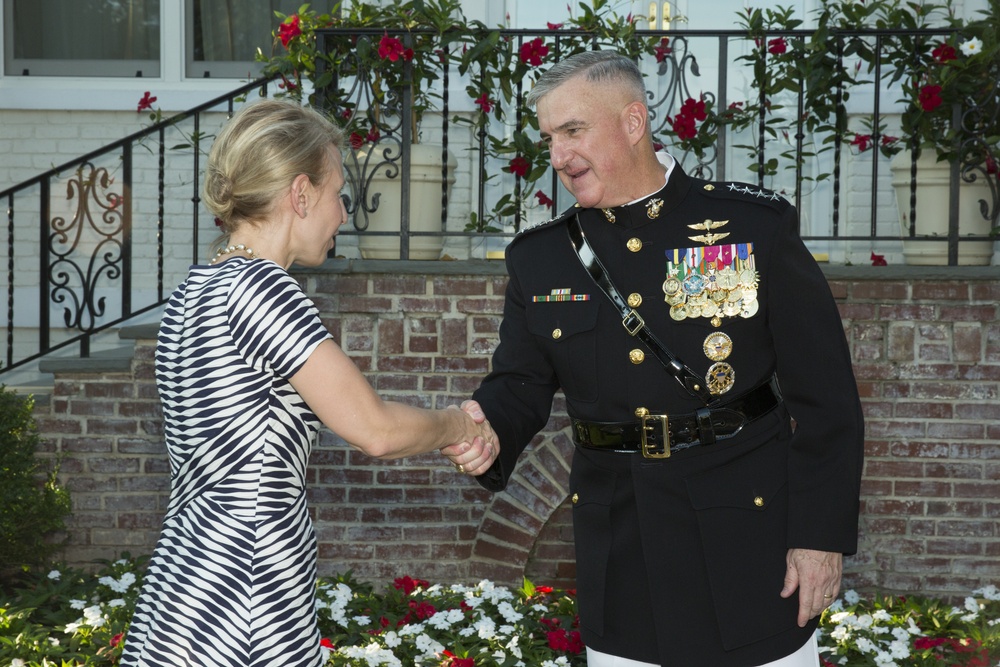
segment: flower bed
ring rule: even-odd
[[[577,626],[576,603],[572,591],[560,591],[527,582],[517,591],[485,581],[472,585],[438,585],[404,575],[383,591],[356,580],[349,574],[319,581],[316,602],[329,667],[409,666],[462,667],[581,667],[587,663]],[[1000,659],[1000,591],[993,585],[974,591],[961,607],[919,597],[888,597],[865,600],[850,590],[825,613],[819,630],[823,666],[876,666],[995,667]],[[24,580],[22,589],[0,597],[0,667],[114,665],[121,654],[145,559],[125,557],[90,575],[61,568]]]

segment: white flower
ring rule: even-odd
[[[858,593],[852,589],[845,592],[843,597],[845,601],[848,605],[853,605],[857,604],[860,599],[860,597]]]
[[[359,615],[352,618],[352,621],[358,624],[358,625],[365,626],[370,624],[370,617],[365,615]]]
[[[963,55],[969,57],[979,53],[982,51],[983,43],[980,39],[973,37],[960,44],[959,48]]]
[[[857,618],[857,626],[864,629],[870,628],[873,624],[873,619],[871,615],[867,614],[863,614]]]
[[[979,589],[973,591],[973,595],[981,596],[988,600],[995,601],[1000,601],[1000,589],[998,589],[996,585],[991,584]]]
[[[58,638],[53,637],[49,637],[48,640],[53,646],[60,646],[60,642]]]
[[[507,622],[514,623],[524,618],[524,615],[514,609],[514,608],[508,601],[503,601],[498,604],[497,609]]]
[[[105,620],[102,608],[98,605],[94,605],[83,610],[84,618],[84,623],[96,628],[104,626]]]
[[[907,642],[909,639],[910,632],[905,629],[901,627],[896,627],[892,629],[892,634],[894,638],[898,641]]]
[[[77,622],[70,623],[65,626],[65,632],[68,634],[72,634],[76,632],[82,624],[82,619],[78,619]]]
[[[402,641],[399,636],[395,631],[390,631],[385,634],[383,638],[386,646],[390,648],[394,648],[402,644]]]
[[[912,618],[907,618],[908,624],[907,632],[912,635],[922,635],[923,633],[922,631]]]
[[[856,645],[859,651],[863,653],[876,653],[878,649],[872,641],[865,637],[859,637],[856,642]]]
[[[49,572],[47,576],[49,580],[58,580],[61,578],[61,574],[59,570],[55,569]]]
[[[876,621],[891,621],[891,616],[886,609],[880,609],[873,613],[872,618]]]
[[[432,657],[437,655],[446,650],[444,646],[426,634],[421,634],[416,637],[415,646],[426,657]]]
[[[875,664],[881,667],[898,667],[891,655],[887,652],[879,651],[875,658]]]
[[[982,608],[974,597],[966,597],[964,605],[966,610],[973,613],[978,613]]]
[[[118,598],[109,601],[108,606],[111,607],[121,607],[126,605],[125,600]]]
[[[478,635],[481,639],[489,640],[496,636],[496,624],[491,618],[483,618],[476,621],[473,625]]]
[[[25,667],[26,662],[25,664],[24,660],[18,658],[14,658],[10,663],[10,667]]]
[[[904,659],[910,657],[910,652],[908,642],[904,640],[897,640],[890,644],[889,649],[894,659]]]
[[[78,610],[82,610],[86,605],[86,601],[82,600],[75,599],[71,599],[69,604],[72,609]]]

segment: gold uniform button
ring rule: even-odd
[[[628,305],[632,308],[638,308],[642,303],[642,296],[637,293],[632,293],[628,296],[627,301]]]
[[[571,498],[571,502],[574,504],[577,504],[579,500],[579,495],[576,493],[574,493]]]
[[[634,349],[629,352],[629,357],[630,361],[634,364],[641,364],[644,360],[645,356],[643,350],[639,349]]]
[[[756,496],[753,501],[756,507],[763,507],[764,503],[764,499],[760,496]]]
[[[642,243],[640,239],[634,237],[627,240],[626,245],[628,250],[634,253],[640,251],[642,247]]]
[[[562,337],[562,333],[561,329],[557,328],[552,331],[552,338],[557,340]]]
[[[710,184],[707,184],[703,186],[705,191],[713,191],[714,189],[714,185]]]

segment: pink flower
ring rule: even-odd
[[[924,112],[928,112],[932,111],[942,104],[943,100],[940,95],[942,87],[938,85],[925,85],[920,90],[918,94],[919,103]]]
[[[510,160],[507,169],[509,172],[523,179],[527,174],[532,164],[524,157],[519,155]]]
[[[292,39],[302,34],[299,16],[296,14],[291,16],[279,26],[279,37],[284,47],[287,49],[289,44]]]
[[[669,38],[663,37],[659,45],[654,48],[657,63],[665,61],[668,55],[672,52],[672,48],[668,46],[669,42]]]
[[[941,43],[932,50],[932,56],[937,62],[942,63],[957,59],[957,53],[954,47],[945,43]]]
[[[480,108],[482,112],[487,114],[491,111],[493,107],[492,103],[488,97],[488,94],[484,92],[480,97],[475,100],[475,102]]]
[[[391,37],[386,33],[381,39],[379,44],[378,51],[380,58],[389,60],[395,62],[401,58],[405,60],[412,60],[413,56],[413,49],[405,49],[401,40],[397,38]]]
[[[871,260],[872,266],[887,266],[887,263],[885,259],[884,255],[878,255],[873,252],[871,254]]]
[[[151,109],[153,103],[157,101],[157,97],[151,96],[150,91],[145,91],[144,95],[139,101],[137,107],[137,113],[145,109]]]
[[[522,62],[534,66],[541,66],[543,59],[549,52],[548,46],[544,45],[541,38],[537,38],[522,45],[520,51],[520,58]]]
[[[543,205],[550,209],[553,207],[554,203],[545,193],[541,191],[536,191],[536,197],[540,205]]]
[[[774,55],[786,54],[787,46],[786,40],[782,37],[778,37],[768,41],[768,52]]]

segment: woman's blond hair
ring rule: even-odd
[[[331,151],[343,149],[343,132],[317,111],[288,101],[269,99],[249,104],[234,115],[226,124],[215,140],[209,154],[202,194],[205,205],[218,220],[225,238],[243,222],[258,223],[266,218],[278,198],[299,174],[305,174],[316,187],[323,182],[331,166]]]

